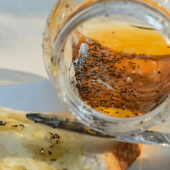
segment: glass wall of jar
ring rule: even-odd
[[[43,41],[43,46],[44,60],[47,72],[57,93],[61,100],[67,104],[70,111],[79,121],[97,131],[108,134],[127,134],[140,132],[150,127],[165,121],[169,116],[170,98],[169,94],[170,90],[170,72],[168,68],[170,63],[170,13],[168,13],[170,1],[134,0],[60,0],[55,5],[47,21]]]

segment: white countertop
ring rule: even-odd
[[[41,46],[42,42],[42,36],[45,26],[46,20],[56,0],[1,0],[0,3],[0,86],[8,85],[17,84],[42,80],[47,79],[47,76],[43,61],[42,50]]]

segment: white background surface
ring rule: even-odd
[[[43,61],[41,43],[42,45],[42,36],[45,26],[46,20],[56,0],[0,0],[0,86],[4,85],[17,84],[27,82],[42,80],[46,79],[47,75],[45,70]]]

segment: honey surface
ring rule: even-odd
[[[74,45],[73,50],[74,63],[76,80],[76,86],[79,92],[80,98],[85,102],[92,106],[95,109],[100,112],[111,116],[122,117],[132,117],[147,113],[163,102],[169,93],[170,89],[170,71],[169,67],[170,63],[170,49],[161,34],[155,30],[148,28],[130,25],[123,23],[107,23],[104,27],[99,25],[98,28],[91,26],[83,25],[82,28],[86,30],[86,34],[80,39],[80,43],[78,45]],[[84,47],[87,52],[86,54],[81,52],[83,47],[82,44],[86,44],[86,47]]]

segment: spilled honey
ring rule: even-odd
[[[99,26],[90,26],[90,24],[82,25],[82,29],[86,30],[84,35],[79,36],[80,41],[78,45],[73,44],[73,49],[74,65],[76,81],[75,85],[78,90],[80,98],[85,102],[90,105],[96,110],[108,115],[118,117],[133,117],[148,113],[164,101],[164,100],[168,95],[170,91],[170,72],[169,68],[170,62],[170,49],[166,42],[160,33],[151,28],[136,26],[119,22],[117,23],[108,23],[104,26],[98,25]],[[96,29],[96,27],[100,28]]]

